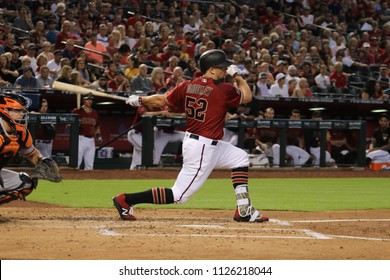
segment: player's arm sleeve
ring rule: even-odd
[[[189,83],[187,81],[181,83],[173,89],[169,91],[163,95],[164,97],[165,105],[166,105],[172,109],[172,111],[179,112],[177,111],[182,112],[184,109],[184,101],[186,85]]]

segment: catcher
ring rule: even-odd
[[[32,137],[27,128],[28,114],[27,108],[31,105],[31,101],[19,94],[7,92],[5,93],[0,93],[0,186],[0,205],[17,199],[24,200],[37,186],[38,178],[49,180],[55,182],[60,182],[62,179],[57,164],[50,158],[43,158],[39,150],[34,147]],[[21,155],[31,162],[35,167],[34,173],[30,177],[27,173],[21,172],[17,172],[2,168],[13,158],[17,156],[17,154]]]

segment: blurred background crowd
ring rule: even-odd
[[[200,55],[206,50],[213,48],[223,49],[227,54],[242,70],[253,91],[254,96],[290,97],[335,96],[366,99],[387,100],[389,91],[390,11],[387,1],[348,0],[320,1],[311,0],[255,1],[143,1],[139,0],[93,1],[30,1],[17,0],[13,1],[0,1],[0,87],[50,88],[54,79],[104,91],[120,92],[141,91],[146,93],[166,91],[185,79],[191,79],[200,74],[197,63]]]

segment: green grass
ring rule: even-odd
[[[263,210],[317,211],[373,209],[390,209],[390,187],[389,180],[385,178],[353,178],[293,179],[250,179],[250,195],[254,206]],[[142,191],[155,187],[171,187],[175,180],[65,180],[60,183],[56,184],[41,180],[37,189],[29,196],[28,200],[79,208],[103,208],[112,207],[112,196],[124,192],[128,193]],[[138,205],[139,208],[160,208],[235,209],[235,204],[234,190],[229,179],[209,179],[199,192],[186,203],[181,205]]]

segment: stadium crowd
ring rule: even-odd
[[[364,99],[387,99],[389,87],[390,21],[390,9],[387,1],[293,1],[136,1],[20,1],[0,1],[0,78],[0,86],[14,86],[24,88],[50,88],[52,81],[59,79],[63,81],[106,91],[132,91],[139,90],[147,92],[168,90],[184,79],[191,79],[199,74],[196,61],[204,51],[213,48],[223,49],[227,54],[242,70],[253,89],[254,96],[311,97],[316,94],[351,94]],[[151,75],[153,67],[161,67],[165,74]],[[146,66],[147,72],[139,70],[141,65]],[[70,69],[62,67],[69,64]]]
[[[36,89],[50,89],[55,80],[107,92],[165,92],[184,80],[199,77],[198,60],[203,51],[216,48],[224,50],[227,55],[241,70],[253,92],[254,99],[261,97],[291,97],[304,98],[334,96],[372,100],[388,100],[390,80],[389,70],[390,58],[390,9],[388,1],[348,0],[318,1],[314,0],[250,1],[158,1],[125,0],[99,1],[72,0],[38,1],[11,0],[0,2],[0,87],[10,87]]]

